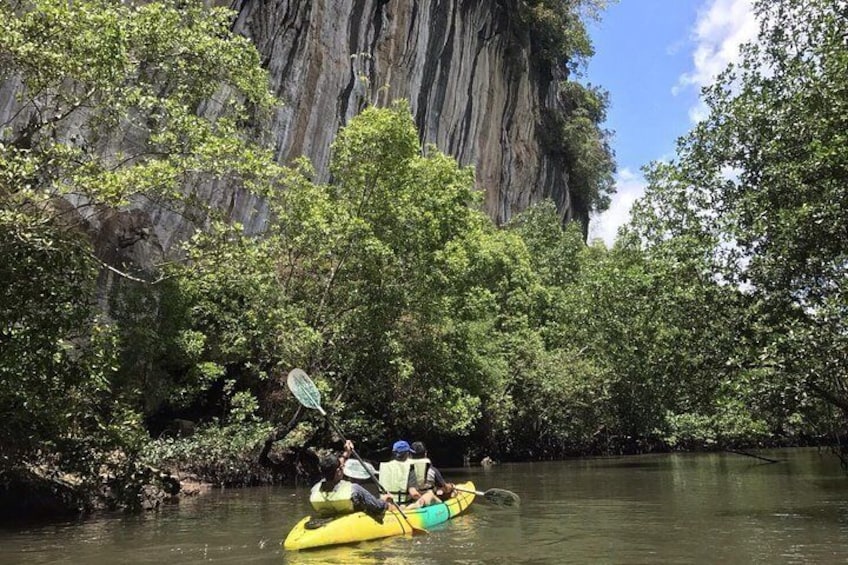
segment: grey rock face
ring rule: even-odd
[[[485,194],[484,209],[497,223],[504,223],[531,204],[548,197],[554,200],[563,220],[586,220],[586,211],[574,206],[568,189],[568,175],[561,161],[545,151],[541,138],[544,110],[557,107],[552,71],[533,64],[528,34],[509,19],[509,7],[515,0],[232,0],[237,16],[234,29],[254,41],[270,73],[273,89],[284,104],[261,129],[270,136],[278,161],[285,163],[304,155],[312,162],[321,181],[327,181],[331,142],[339,129],[368,104],[383,106],[400,97],[409,100],[422,140],[455,157],[462,165],[475,165],[477,187]],[[144,269],[162,261],[194,229],[183,215],[140,201],[131,213],[99,210],[86,218],[102,256],[118,265],[132,263]],[[254,196],[217,184],[204,187],[201,198],[224,209],[251,232],[260,231],[267,219],[262,202]],[[25,124],[28,115],[19,113],[14,98],[21,85],[13,79],[0,83],[0,124]],[[115,144],[126,143],[119,132]]]
[[[564,220],[586,215],[573,209],[569,196],[567,174],[560,163],[541,148],[539,131],[543,106],[556,104],[552,83],[533,68],[528,39],[519,35],[499,0],[239,0],[233,7],[239,12],[235,30],[253,39],[270,71],[273,88],[285,105],[276,115],[270,129],[281,163],[305,154],[312,161],[322,181],[327,179],[330,144],[339,128],[368,104],[385,105],[397,98],[409,99],[423,142],[433,144],[465,165],[475,165],[478,188],[485,193],[485,211],[500,224],[531,204],[545,198],[553,198]]]

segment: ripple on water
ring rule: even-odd
[[[662,456],[612,462],[588,459],[559,462],[508,465],[468,472],[481,487],[494,486],[511,489],[522,497],[521,506],[502,509],[480,500],[465,514],[434,529],[429,536],[395,538],[312,552],[283,552],[279,544],[290,528],[309,511],[307,490],[282,488],[221,491],[154,513],[136,517],[105,516],[92,520],[0,531],[0,563],[54,564],[111,563],[191,564],[196,563],[414,564],[639,563],[848,563],[848,480],[837,465],[802,450],[787,450],[780,456],[787,463],[751,467],[744,458],[712,455]]]

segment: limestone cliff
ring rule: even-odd
[[[485,209],[499,224],[543,197],[554,199],[563,218],[586,220],[587,210],[575,209],[568,191],[568,175],[560,161],[544,150],[540,131],[544,110],[557,104],[551,70],[534,65],[527,31],[521,32],[509,16],[512,2],[487,0],[238,0],[232,6],[238,13],[236,30],[252,38],[271,74],[272,87],[285,103],[270,125],[277,156],[283,162],[303,154],[309,158],[325,181],[330,144],[338,129],[367,104],[384,104],[399,97],[409,99],[423,140],[456,157],[463,165],[475,165],[478,188],[485,192]]]
[[[563,220],[578,219],[586,226],[589,210],[570,193],[567,166],[543,143],[544,120],[559,108],[555,85],[563,74],[533,55],[528,27],[515,23],[517,0],[233,0],[232,8],[237,12],[233,30],[250,38],[257,47],[283,105],[261,128],[271,139],[280,163],[305,155],[313,164],[320,180],[327,180],[330,145],[338,130],[368,104],[385,105],[397,98],[409,99],[422,140],[457,158],[464,165],[475,165],[478,188],[485,193],[484,210],[500,224],[533,203],[548,197],[554,200]],[[99,256],[111,264],[140,266],[141,270],[161,262],[193,228],[181,214],[139,200],[128,210],[84,209],[85,221],[94,238]],[[205,199],[227,211],[251,231],[260,231],[267,219],[258,198],[217,185],[206,187]],[[30,116],[16,105],[21,83],[13,78],[0,83],[0,123],[24,128]],[[115,144],[123,143],[122,132],[115,132]]]

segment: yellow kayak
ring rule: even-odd
[[[297,550],[358,542],[401,535],[412,535],[412,528],[425,529],[447,521],[465,511],[471,504],[476,496],[472,493],[458,492],[456,496],[442,503],[417,509],[405,510],[406,519],[395,509],[386,512],[381,524],[362,511],[342,516],[329,521],[317,520],[310,524],[312,517],[308,516],[296,524],[285,539],[283,545],[285,550]],[[471,481],[456,486],[471,491],[476,489]]]

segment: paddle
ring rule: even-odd
[[[474,494],[478,496],[482,496],[487,501],[500,506],[516,506],[520,504],[520,499],[518,495],[511,491],[505,489],[493,488],[489,489],[485,492],[481,491],[467,489],[460,487],[454,485],[454,489],[458,491]]]
[[[347,443],[345,435],[337,426],[321,405],[321,399],[320,392],[306,373],[298,367],[288,373],[287,382],[288,387],[300,403],[305,407],[317,410],[327,421],[336,433]],[[354,449],[351,453],[367,472],[371,479],[382,493],[388,492],[381,484],[369,467]],[[404,519],[414,535],[427,534],[426,530],[415,527],[397,503],[392,500],[390,504],[393,504]]]
[[[373,473],[376,477],[377,471],[373,466],[366,462],[363,464],[355,459],[348,459],[344,465],[344,475],[350,478],[358,480],[368,480]]]

